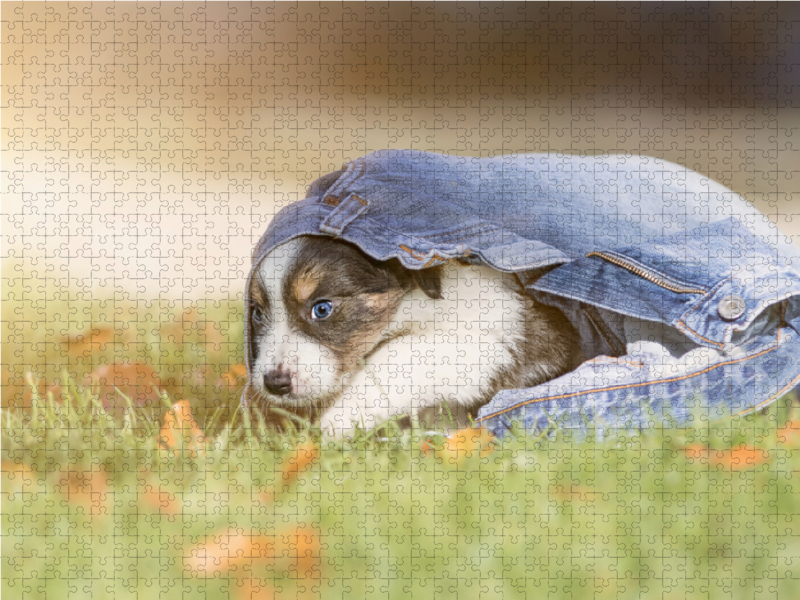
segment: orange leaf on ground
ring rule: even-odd
[[[192,415],[189,401],[183,400],[174,404],[164,417],[164,423],[161,429],[159,445],[163,448],[172,449],[179,446],[178,440],[182,437],[186,447],[192,450],[192,456],[195,450],[202,450],[205,440],[202,432]]]
[[[297,446],[294,450],[292,450],[289,457],[284,461],[281,472],[283,480],[291,480],[296,478],[298,474],[312,464],[319,454],[319,448],[311,442],[307,442]]]
[[[297,570],[298,574],[307,577],[319,577],[318,569],[320,562],[320,552],[321,546],[318,534],[311,528],[306,527],[304,528],[298,528],[288,535],[285,540],[288,544],[290,557],[294,562],[293,568]]]
[[[271,598],[274,591],[268,582],[252,576],[265,571],[265,565],[274,564],[276,570],[291,571],[300,586],[294,598],[316,597],[307,582],[311,580],[319,581],[321,574],[321,543],[318,533],[310,527],[297,527],[291,530],[273,535],[246,535],[244,531],[231,529],[220,535],[211,536],[206,542],[189,549],[188,555],[184,555],[184,567],[197,576],[229,573],[238,579],[234,584],[237,598]]]
[[[713,450],[698,444],[694,444],[684,448],[687,459],[694,460],[708,461],[712,464],[725,466],[735,470],[748,468],[769,461],[769,454],[762,450],[743,444],[735,448],[724,450]]]
[[[687,458],[691,460],[698,459],[700,460],[708,458],[708,448],[701,444],[692,444],[687,446],[683,449]]]
[[[468,427],[456,431],[448,437],[444,445],[437,453],[439,457],[445,460],[456,461],[471,457],[474,452],[478,452],[481,456],[485,456],[491,453],[494,449],[494,438],[487,429],[479,427]]]
[[[717,456],[711,458],[715,463],[729,466],[734,469],[742,469],[765,463],[769,461],[769,454],[762,450],[742,444],[739,447],[724,451],[717,452]]]

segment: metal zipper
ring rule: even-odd
[[[586,254],[586,258],[595,256],[603,259],[629,271],[639,276],[648,281],[675,293],[706,294],[707,290],[703,289],[688,287],[677,282],[673,283],[665,280],[666,276],[662,275],[660,277],[638,266],[623,258],[607,252],[594,251]]]

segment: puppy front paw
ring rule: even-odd
[[[320,421],[323,432],[330,431],[332,437],[351,437],[355,432],[356,427],[360,427],[368,431],[373,429],[376,425],[400,412],[395,408],[390,407],[389,402],[382,398],[371,399],[355,394],[350,394],[338,399],[335,405],[327,409],[322,415]]]
[[[324,412],[320,419],[320,425],[323,438],[331,439],[351,437],[355,430],[356,422],[349,416],[350,410],[346,411],[339,407],[332,407]]]

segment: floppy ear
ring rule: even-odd
[[[418,286],[430,299],[442,299],[442,279],[443,267],[439,266],[421,270],[413,270],[405,268],[398,259],[391,259],[381,264],[385,268],[389,269],[395,276],[400,284],[406,291],[410,291],[413,286]]]
[[[431,299],[442,299],[442,267],[439,266],[421,270],[410,270],[411,277],[415,284]]]

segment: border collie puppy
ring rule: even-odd
[[[407,270],[395,259],[383,263],[372,259],[352,245],[326,237],[301,236],[280,245],[262,260],[250,285],[250,379],[246,392],[249,404],[266,409],[273,406],[320,419],[323,431],[330,435],[348,435],[357,426],[369,429],[390,417],[447,404],[447,409],[462,417],[489,401],[500,389],[529,388],[573,369],[572,342],[574,330],[559,310],[538,303],[526,293],[516,276],[484,266],[454,262],[423,270]]]

